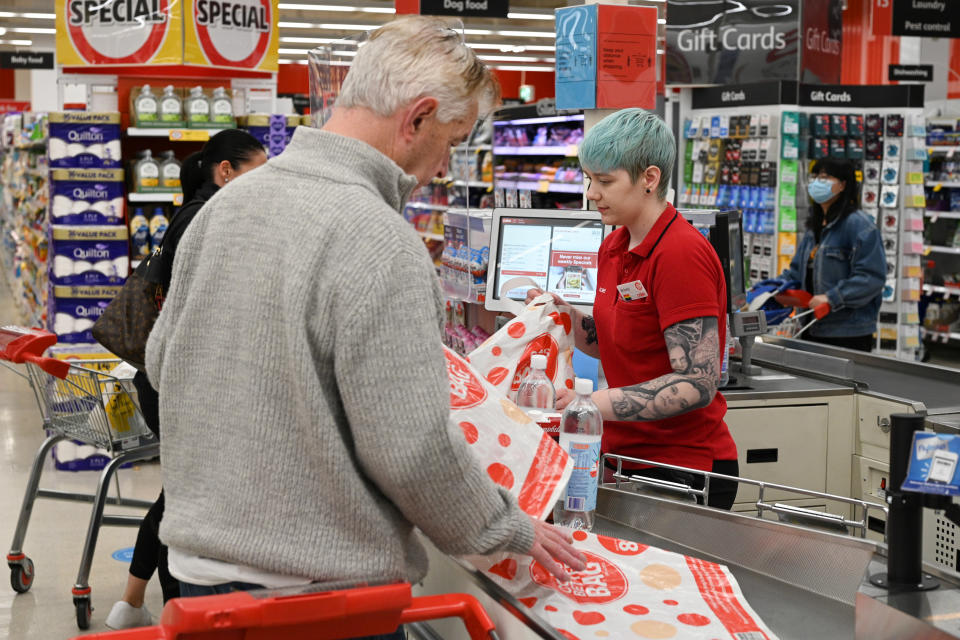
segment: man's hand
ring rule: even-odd
[[[563,411],[576,397],[575,392],[565,387],[562,387],[556,390],[555,405],[556,410]]]
[[[824,303],[828,303],[829,301],[828,297],[824,294],[820,294],[812,297],[808,304],[808,309],[814,309],[820,305]]]
[[[527,291],[525,302],[526,304],[530,304],[534,299],[545,293],[543,290],[536,288],[532,288]],[[560,305],[569,306],[565,301],[556,294],[551,293],[554,303],[560,306]]]
[[[535,540],[530,555],[542,566],[563,583],[571,579],[564,569],[564,565],[569,567],[575,571],[581,571],[586,568],[585,557],[572,546],[573,539],[569,530],[551,525],[531,517],[535,530]]]

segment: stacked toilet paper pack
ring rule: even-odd
[[[118,169],[56,169],[51,172],[51,181],[50,222],[55,225],[124,225],[124,172]]]
[[[120,113],[56,112],[49,114],[49,139],[48,143],[49,163],[50,168],[121,168]]]
[[[91,331],[94,324],[121,288],[120,286],[53,286],[50,307],[48,316],[52,318],[52,329],[58,336],[58,342],[71,344],[96,342]]]

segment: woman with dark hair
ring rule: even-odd
[[[263,145],[247,132],[236,129],[227,129],[217,133],[205,144],[202,150],[187,157],[181,166],[181,181],[185,203],[173,217],[157,253],[152,256],[145,276],[148,281],[159,283],[165,296],[169,289],[175,253],[180,240],[190,223],[206,202],[221,188],[240,175],[265,163],[267,158]],[[104,624],[113,630],[152,625],[151,614],[144,605],[146,587],[156,568],[165,602],[180,595],[179,583],[169,572],[167,562],[167,548],[159,541],[158,532],[164,508],[164,496],[163,491],[143,519],[138,533],[125,591],[121,600],[115,603]],[[159,397],[142,371],[138,371],[134,379],[142,412],[149,428],[159,437]]]
[[[823,159],[814,163],[809,173],[808,189],[811,205],[807,226],[790,266],[780,275],[783,279],[801,281],[801,287],[813,295],[809,309],[828,301],[832,311],[803,334],[806,340],[870,352],[875,342],[874,336],[886,274],[886,262],[879,229],[875,221],[860,210],[858,185],[853,165],[847,160]]]

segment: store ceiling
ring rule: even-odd
[[[511,6],[509,19],[469,19],[464,22],[465,39],[489,65],[507,70],[536,71],[553,70],[554,55],[553,12],[554,8],[581,3],[562,0],[518,0],[523,6]],[[391,20],[394,16],[394,3],[388,0],[330,0],[323,2],[312,0],[280,1],[280,60],[288,62],[305,62],[307,50],[314,46],[357,35]],[[54,3],[50,0],[4,0],[0,5],[0,50],[31,48],[49,49],[54,27]],[[629,4],[659,7],[660,15],[660,37],[664,36],[665,0],[630,0]]]

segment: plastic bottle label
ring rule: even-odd
[[[149,121],[156,120],[158,106],[155,98],[147,96],[137,98],[136,107],[137,116],[140,120]]]
[[[573,461],[574,467],[564,497],[564,507],[566,511],[583,512],[590,512],[596,509],[597,492],[599,477],[600,439],[598,436],[595,441],[591,442],[572,440],[565,443],[567,451]]]
[[[181,104],[179,100],[175,98],[168,98],[161,101],[161,117],[163,121],[179,121],[181,117]]]

